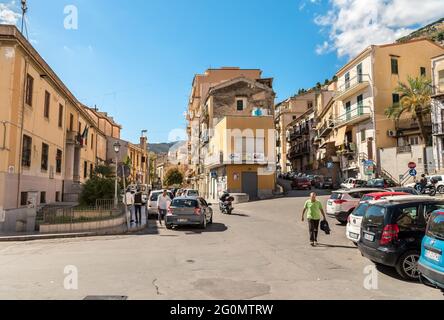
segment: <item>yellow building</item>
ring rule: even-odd
[[[201,163],[205,174],[203,195],[212,200],[217,200],[221,193],[226,190],[231,193],[238,193],[247,194],[251,200],[272,197],[276,184],[276,173],[275,144],[276,138],[274,124],[274,101],[275,95],[272,88],[272,79],[258,79],[254,80],[244,77],[240,77],[220,83],[211,88],[204,101],[204,109],[200,118],[201,136],[200,142],[201,154]]]
[[[427,144],[420,137],[418,124],[411,120],[411,115],[407,115],[398,122],[388,119],[385,113],[386,109],[395,103],[399,102],[400,96],[395,92],[399,82],[406,83],[408,77],[417,77],[421,75],[431,78],[431,71],[430,62],[431,58],[444,53],[444,49],[433,42],[425,39],[421,39],[402,43],[370,46],[340,69],[337,75],[337,92],[335,96],[335,108],[333,121],[325,125],[333,126],[336,143],[339,152],[342,171],[344,177],[355,177],[367,179],[378,174],[386,175],[395,179],[408,170],[407,163],[402,163],[399,168],[392,166],[399,154],[407,153],[411,154],[410,158],[420,163],[424,161],[424,155],[413,155],[414,146]],[[375,162],[378,170],[372,174],[365,169],[365,163],[369,161]],[[394,152],[387,150],[394,148]]]
[[[442,173],[444,172],[444,54],[432,59],[432,82],[434,90],[433,89],[432,110],[433,132],[433,144],[434,162],[436,166],[436,171]]]

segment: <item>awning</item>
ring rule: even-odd
[[[336,138],[335,145],[337,147],[341,146],[345,144],[345,138],[347,130],[347,126],[344,126],[338,129],[338,133]]]

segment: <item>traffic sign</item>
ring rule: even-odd
[[[409,168],[412,169],[416,169],[417,166],[415,162],[410,162],[408,165]]]
[[[409,171],[409,175],[413,177],[416,177],[417,175],[417,171],[414,169],[412,169]]]
[[[328,162],[327,165],[328,170],[329,169],[333,169],[334,167],[334,163],[332,162]]]

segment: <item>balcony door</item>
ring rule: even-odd
[[[359,116],[363,115],[364,111],[363,99],[363,95],[359,95],[357,98],[357,102],[358,114]]]
[[[362,64],[359,64],[357,67],[357,79],[358,83],[362,83],[363,81],[363,71]]]
[[[345,88],[346,90],[350,88],[350,74],[348,71],[345,75]]]
[[[346,117],[346,121],[350,121],[351,119],[351,102],[347,102],[345,107]]]

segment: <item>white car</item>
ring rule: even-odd
[[[342,190],[334,191],[331,196],[327,203],[327,212],[326,212],[328,216],[334,218],[343,224],[346,224],[348,217],[360,203],[362,197],[367,194],[372,193],[381,192],[381,189],[371,188],[356,188],[358,189]]]
[[[157,201],[159,196],[163,194],[163,190],[155,190],[157,191],[152,191],[149,197],[147,204],[148,215],[157,215],[158,213]],[[172,192],[170,191],[168,191],[168,195],[172,201],[174,198],[174,196]]]
[[[362,180],[359,180],[354,178],[350,178],[346,180],[340,185],[341,188],[346,189],[350,189],[364,187],[366,184],[366,182]]]

